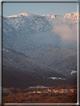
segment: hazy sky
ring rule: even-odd
[[[33,14],[43,15],[46,14],[64,14],[74,12],[78,11],[77,10],[77,3],[3,3],[3,16],[8,16],[18,14],[25,12]]]

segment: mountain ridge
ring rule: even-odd
[[[37,36],[40,32],[42,36],[42,33],[48,34],[46,33],[50,32],[52,33],[48,35],[55,36],[55,38],[56,39],[60,39],[59,43],[60,42],[60,44],[59,44],[60,46],[63,41],[61,41],[62,39],[61,40],[62,36],[63,38],[64,39],[68,37],[66,37],[63,36],[66,36],[68,35],[65,35],[66,34],[64,33],[66,29],[69,30],[65,32],[67,33],[69,34],[68,36],[69,36],[71,33],[71,38],[73,33],[74,39],[76,38],[77,30],[77,22],[76,24],[77,17],[75,21],[74,22],[72,18],[68,19],[70,18],[66,18],[63,20],[62,16],[58,15],[59,17],[57,18],[56,16],[56,19],[52,19],[49,15],[49,17],[43,16],[32,15],[31,17],[17,17],[7,18],[3,18],[3,47],[5,44],[7,48],[7,44],[4,43],[6,42],[13,42],[11,37],[13,37],[13,38],[15,42],[14,35],[17,39],[19,37],[17,36],[22,36],[22,35],[27,37],[29,38],[32,34],[37,34]],[[74,40],[74,43],[69,44],[73,46],[77,44],[76,43]],[[56,32],[58,31],[57,28],[61,30],[61,32]],[[64,35],[59,35],[59,33],[64,34]],[[11,40],[7,41],[8,39],[9,37],[10,39]],[[38,39],[45,39],[41,37],[41,38]],[[63,29],[64,28],[64,32],[63,32],[62,33]],[[56,36],[58,35],[59,37]],[[52,41],[55,42],[54,40]],[[29,34],[30,36],[28,36]],[[54,39],[54,38],[51,38],[53,39]],[[12,45],[11,43],[10,45]]]
[[[32,73],[33,74],[34,72],[35,75],[42,76],[42,77],[45,76],[45,77],[48,76],[55,76],[56,75],[57,77],[57,72],[49,67],[45,66],[46,65],[41,64],[38,62],[37,62],[24,54],[20,52],[17,52],[17,51],[6,48],[4,48],[3,51],[3,63],[7,63],[14,67],[23,71],[24,72]],[[59,73],[59,75],[61,75],[62,77],[66,77],[65,76]],[[42,70],[44,71],[41,71]]]
[[[29,16],[33,15],[40,16],[50,16],[51,18],[55,18],[55,16],[57,16],[62,15],[62,16],[70,18],[72,16],[76,18],[78,14],[78,12],[74,12],[63,14],[49,14],[43,15],[33,14],[24,12],[19,14],[8,16],[6,18],[16,17],[25,16]]]
[[[22,14],[27,16],[15,17],[7,18],[3,18],[3,47],[6,48],[12,49],[23,53],[31,58],[35,59],[36,61],[41,62],[42,59],[42,64],[47,65],[50,67],[52,67],[54,70],[54,64],[56,64],[56,67],[57,68],[55,68],[58,72],[60,71],[62,73],[63,70],[64,72],[64,74],[68,72],[69,75],[71,71],[72,70],[76,70],[77,68],[76,60],[77,58],[77,51],[74,51],[74,49],[77,49],[77,24],[75,20],[76,19],[78,19],[74,16],[77,16],[77,13],[70,13],[65,15],[65,19],[63,22],[63,15],[56,15],[56,19],[52,18],[50,17],[52,16],[45,16],[35,15],[29,16],[29,14],[23,13]],[[60,70],[59,70],[56,69],[60,67],[60,64],[62,66]],[[69,49],[69,51],[67,50],[69,54],[67,55],[66,49]],[[59,51],[57,51],[58,47],[63,49],[59,49]],[[61,64],[59,61],[62,61],[63,64],[62,65]],[[75,17],[74,20],[70,17]],[[68,70],[68,65],[71,68],[69,69]],[[63,66],[65,62],[65,67],[63,67]],[[66,71],[64,71],[65,69],[67,67]],[[57,67],[57,63],[58,65],[59,67]],[[69,63],[68,61],[69,59]],[[72,61],[73,59],[73,63]],[[60,54],[57,54],[58,53]]]

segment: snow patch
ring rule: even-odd
[[[3,49],[3,51],[9,52],[9,50]]]
[[[65,78],[57,78],[59,79],[66,80]]]
[[[52,80],[57,79],[65,80],[67,79],[63,78],[58,77],[60,78],[56,77],[48,77],[48,79],[54,79]]]
[[[72,70],[70,74],[72,75],[73,74],[78,72],[73,70]]]
[[[49,78],[55,80],[53,79],[57,79],[57,77],[49,77]]]
[[[46,88],[48,87],[42,86],[31,86],[28,88]]]

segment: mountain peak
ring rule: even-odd
[[[72,20],[77,21],[78,12],[72,12],[72,13],[60,14],[51,14],[43,15],[41,16],[46,16],[50,17],[54,19],[58,16],[60,19],[60,17],[64,19],[66,18],[70,19],[74,19]]]
[[[71,19],[77,22],[78,14],[78,12],[74,12],[72,13],[68,13],[64,15],[64,19],[67,18]]]
[[[23,16],[27,16],[31,15],[25,12],[15,15],[8,16],[7,18],[14,17],[19,17]]]

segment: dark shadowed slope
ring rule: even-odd
[[[33,59],[49,67],[50,67],[58,72],[63,74],[66,75],[70,75],[71,71],[73,70],[77,71],[77,50],[74,49],[74,50],[67,49],[63,49],[57,46],[49,45],[45,45],[39,48],[35,51],[34,52],[32,56]]]
[[[23,71],[23,72],[27,72],[31,73],[35,75],[44,76],[42,77],[46,76],[44,77],[49,76],[60,76],[64,77],[65,76],[59,73],[59,75],[57,72],[50,68],[37,62],[23,54],[23,53],[18,52],[8,49],[3,49],[3,64],[6,63],[10,64],[10,65],[15,67]]]
[[[33,85],[41,85],[43,84],[44,86],[44,83],[48,83],[46,82],[48,77],[58,77],[65,78],[65,76],[57,72],[52,69],[37,62],[28,57],[23,54],[19,52],[18,52],[8,49],[4,48],[6,49],[3,49],[3,86],[6,87],[14,86],[17,87],[25,87]]]

